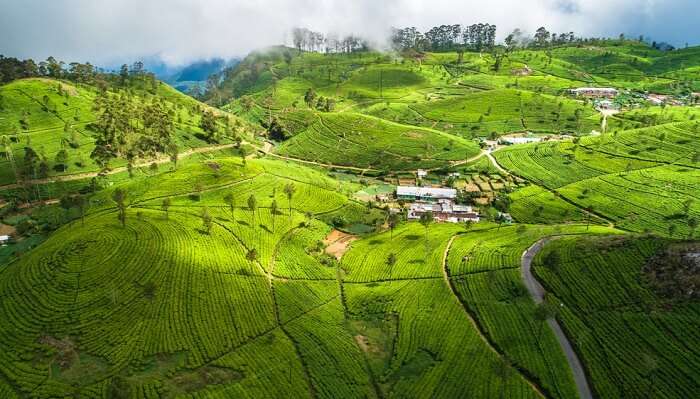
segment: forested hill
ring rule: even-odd
[[[72,64],[67,68],[51,58],[37,67],[31,60],[18,62],[10,69],[7,60],[0,62],[9,77],[16,78],[0,87],[0,130],[4,154],[0,164],[0,185],[23,184],[55,176],[78,176],[83,173],[106,171],[125,167],[130,171],[136,165],[162,158],[170,158],[172,163],[176,162],[179,154],[186,155],[194,149],[218,146],[243,141],[255,131],[254,127],[230,114],[202,103],[177,91],[142,69],[142,65],[136,64],[129,68],[125,66],[119,74],[99,72],[88,64]]]

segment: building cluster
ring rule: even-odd
[[[398,200],[410,201],[408,209],[408,220],[417,220],[424,214],[430,212],[437,221],[456,223],[469,221],[476,222],[480,221],[479,214],[470,206],[456,204],[457,190],[448,188],[418,187],[414,186],[398,186],[396,192]]]
[[[569,93],[576,96],[592,98],[612,98],[616,97],[619,93],[618,89],[613,88],[601,87],[582,87],[580,88],[570,89]]]

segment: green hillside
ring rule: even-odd
[[[374,50],[360,38],[299,42],[308,31],[295,31],[295,48],[278,46],[252,52],[238,64],[212,77],[198,99],[182,94],[137,68],[80,77],[73,67],[48,62],[50,71],[36,70],[30,78],[9,78],[0,88],[0,236],[11,236],[0,248],[0,398],[523,398],[584,398],[587,386],[596,398],[691,398],[699,387],[697,264],[700,210],[700,107],[691,92],[698,91],[699,47],[667,51],[634,40],[582,39],[508,45],[482,43],[442,44],[434,32],[410,46],[396,44],[393,51]],[[455,189],[454,199],[440,199],[441,212],[421,213],[409,196],[396,197],[396,186]],[[568,88],[613,86],[621,92],[610,104],[569,94]],[[439,220],[460,210],[471,218],[454,223]],[[664,105],[652,105],[649,93],[666,94]],[[29,64],[0,58],[0,67]]]
[[[3,100],[0,109],[0,131],[6,137],[0,167],[0,185],[16,183],[18,174],[21,179],[33,179],[98,171],[99,167],[90,156],[95,146],[95,141],[98,134],[95,124],[103,110],[95,107],[95,101],[99,96],[99,90],[95,86],[42,78],[21,79],[0,87],[0,95]],[[173,120],[172,134],[178,153],[187,153],[192,149],[233,142],[233,135],[215,143],[208,141],[200,125],[203,111],[209,110],[229,120],[232,128],[240,135],[249,135],[252,130],[249,126],[235,117],[209,107],[189,97],[162,83],[158,83],[155,94],[137,88],[125,90],[110,90],[108,96],[126,96],[126,101],[132,109],[132,123],[137,124],[136,119],[149,105],[158,104]],[[29,171],[26,164],[27,148],[32,149],[39,165],[35,171]],[[111,167],[125,166],[127,162],[124,158],[115,160]],[[146,158],[140,162],[150,161]],[[223,119],[219,123],[223,126]]]
[[[656,239],[635,240],[622,237],[610,239],[576,237],[559,239],[548,245],[539,257],[535,271],[556,300],[563,302],[561,318],[590,374],[597,398],[615,398],[623,396],[642,397],[678,397],[693,396],[698,384],[694,371],[697,367],[698,326],[698,302],[664,297],[649,287],[648,261],[669,244]],[[658,279],[669,277],[659,274]]]
[[[478,154],[479,148],[475,143],[438,131],[393,123],[377,118],[351,113],[340,113],[336,114],[319,114],[318,120],[279,147],[279,151],[281,155],[329,164],[390,171],[395,170],[409,170],[421,168],[435,168],[447,166],[450,162],[470,158]]]

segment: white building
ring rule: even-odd
[[[475,222],[479,222],[480,218],[477,212],[475,212],[471,206],[461,205],[457,205],[449,200],[442,200],[438,203],[414,203],[410,204],[408,212],[408,220],[418,220],[424,213],[431,212],[436,220],[441,221],[455,223],[470,221]]]
[[[416,187],[418,186],[398,186],[396,192],[398,199],[416,201],[429,201],[433,202],[442,199],[455,199],[457,195],[457,190],[448,188]]]
[[[7,235],[0,235],[0,245],[5,245],[9,243],[11,239],[11,236]]]
[[[542,141],[542,137],[502,137],[499,141],[504,144],[508,145],[521,144],[533,143]]]
[[[428,173],[427,171],[419,169],[418,171],[417,169],[417,177],[419,178],[423,178],[427,177]]]

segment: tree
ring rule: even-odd
[[[255,215],[257,207],[257,201],[255,196],[251,194],[248,199],[247,202],[249,210],[252,212],[252,220],[253,226],[255,223]]]
[[[255,262],[256,261],[258,257],[258,253],[256,249],[254,248],[253,248],[249,250],[246,255],[246,259],[251,262]]]
[[[224,201],[229,207],[231,215],[232,221],[235,222],[235,198],[233,194],[234,193],[229,193],[224,196]]]
[[[309,88],[306,92],[304,98],[305,103],[310,107],[313,107],[316,102],[317,95],[313,88]]]
[[[121,188],[117,188],[112,194],[112,200],[117,204],[118,214],[118,218],[121,223],[123,228],[125,226],[126,214],[126,206],[127,192]]]
[[[128,66],[127,64],[123,64],[120,69],[119,78],[120,76],[120,82],[122,86],[126,86],[129,76]]]
[[[539,27],[541,28],[538,28],[534,36],[534,38],[536,46],[541,47],[545,47],[547,44],[549,40],[551,35],[549,31],[548,31],[543,27]]]
[[[55,158],[56,166],[60,167],[61,171],[65,171],[67,168],[68,154],[66,150],[64,149],[60,149],[56,154]]]
[[[425,244],[426,258],[427,260],[428,252],[428,229],[430,225],[431,224],[432,224],[434,220],[434,216],[432,212],[430,211],[429,211],[422,214],[421,215],[419,220],[422,225],[424,226],[425,230]]]
[[[400,221],[399,215],[396,213],[390,213],[389,217],[388,218],[388,226],[390,230],[391,234],[391,240],[393,240],[393,232],[394,230],[398,225]]]
[[[166,220],[169,218],[169,209],[171,205],[171,199],[168,197],[167,197],[163,199],[161,205],[161,209],[165,212]]]
[[[291,218],[292,212],[292,199],[296,191],[296,186],[292,183],[287,183],[284,188],[284,192],[286,195],[288,200],[289,210],[289,215]]]
[[[275,215],[277,214],[278,210],[278,205],[276,199],[273,199],[272,203],[271,204],[270,210],[272,218],[273,230],[273,234],[275,230]]]
[[[200,128],[205,132],[208,141],[212,142],[218,140],[217,134],[218,128],[217,130],[216,120],[215,116],[213,112],[209,110],[202,111],[202,116],[200,122]]]
[[[466,231],[470,231],[473,227],[474,222],[470,219],[465,222],[465,226],[464,226]]]
[[[204,207],[201,212],[201,216],[203,224],[204,229],[208,235],[209,234],[210,234],[213,223],[213,219],[210,213],[209,212],[207,207]]]
[[[593,213],[593,209],[594,209],[592,205],[590,205],[585,208],[586,213],[587,229],[587,231],[589,227]]]
[[[397,262],[398,259],[396,254],[392,252],[392,253],[389,254],[386,261],[387,266],[389,266],[389,270],[390,278],[391,278],[393,267]]]

